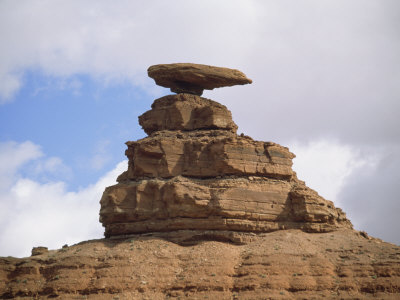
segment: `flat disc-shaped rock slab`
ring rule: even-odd
[[[172,92],[179,93],[189,93],[199,95],[201,95],[204,89],[212,90],[212,89],[221,87],[247,84],[252,83],[251,79],[247,78],[245,74],[238,70],[199,64],[185,63],[177,63],[173,64],[160,64],[149,67],[148,71],[148,75],[155,80],[156,84],[165,87],[170,88]]]

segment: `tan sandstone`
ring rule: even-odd
[[[106,189],[101,200],[100,220],[105,228],[105,236],[109,237],[128,234],[185,230],[231,231],[242,232],[268,232],[285,229],[301,229],[308,232],[327,232],[342,228],[352,228],[351,223],[340,209],[335,208],[333,203],[324,199],[298,179],[292,169],[292,160],[295,156],[287,148],[271,142],[256,141],[249,137],[236,134],[236,126],[232,120],[230,111],[226,107],[211,100],[187,93],[162,97],[153,103],[152,109],[139,117],[140,123],[149,136],[140,140],[127,142],[128,169],[117,178],[119,183]]]
[[[191,94],[180,94],[176,95],[169,95],[156,100],[152,105],[152,109],[139,117],[139,123],[148,135],[156,131],[167,130],[181,130],[186,131],[202,129],[224,129],[236,132],[237,126],[232,120],[231,112],[223,105],[217,102]]]

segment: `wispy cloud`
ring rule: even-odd
[[[251,46],[241,43],[236,43],[235,35],[240,33],[242,38],[252,32],[254,12],[253,2],[232,1],[228,3],[209,1],[177,1],[173,4],[162,1],[153,1],[149,3],[138,1],[126,1],[118,5],[105,1],[71,1],[62,3],[51,1],[1,1],[0,6],[0,38],[2,42],[0,61],[0,94],[4,102],[13,100],[12,96],[22,86],[21,75],[26,70],[37,69],[48,75],[66,77],[79,73],[88,74],[96,78],[101,78],[107,83],[117,80],[128,80],[137,85],[153,86],[152,81],[145,76],[147,67],[155,63],[177,61],[211,61],[210,50],[222,58],[228,53],[230,57],[241,57],[244,50]],[[227,52],[218,47],[222,41],[230,45],[236,45]],[[224,26],[218,25],[222,12],[226,19]],[[201,17],[207,15],[207,23]],[[230,20],[241,20],[240,24]]]
[[[377,157],[372,155],[368,156],[362,154],[360,149],[350,145],[343,144],[337,140],[327,139],[320,139],[305,143],[295,142],[290,145],[290,150],[296,154],[294,161],[293,169],[297,172],[298,178],[305,181],[308,186],[314,189],[327,199],[334,201],[338,203],[340,199],[339,194],[342,190],[350,176],[358,172],[360,168],[365,167],[374,168],[377,163]]]
[[[116,177],[126,169],[126,162],[121,162],[112,170],[108,172],[95,183],[73,192],[67,191],[65,182],[59,182],[49,181],[42,183],[23,176],[20,171],[30,162],[44,156],[39,146],[30,142],[20,143],[10,142],[6,144],[0,144],[0,163],[4,163],[7,159],[11,162],[0,169],[0,178],[9,177],[8,181],[0,187],[0,245],[0,256],[28,256],[32,247],[42,245],[52,248],[58,248],[66,243],[70,244],[89,239],[102,237],[103,230],[98,220],[99,202],[105,187],[114,184]],[[52,172],[59,167],[60,161],[56,158],[50,158],[42,164],[40,172]]]
[[[17,175],[19,168],[25,164],[30,161],[35,160],[43,156],[40,146],[37,145],[29,141],[21,143],[19,143],[12,141],[7,142],[0,142],[0,187],[4,189],[9,187]]]

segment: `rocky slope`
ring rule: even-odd
[[[140,140],[127,142],[128,169],[117,178],[118,184],[106,188],[101,199],[100,220],[105,228],[105,239],[89,241],[49,252],[46,248],[34,248],[30,258],[0,258],[0,298],[118,299],[165,299],[169,298],[192,299],[398,299],[400,295],[400,247],[355,231],[343,212],[330,201],[324,199],[298,179],[291,167],[294,156],[287,148],[271,142],[256,141],[246,136],[236,134],[237,127],[226,107],[214,101],[200,97],[202,90],[252,82],[239,71],[200,65],[174,64],[151,67],[148,72],[159,83],[179,93],[156,99],[150,110],[139,117],[139,122],[149,137]]]
[[[262,234],[222,232],[218,238],[207,235],[207,231],[184,231],[165,233],[153,233],[90,241],[23,259],[0,258],[0,298],[34,299],[39,298],[74,299],[296,299],[398,299],[400,294],[400,247],[365,237],[350,229],[341,229],[330,233],[308,233],[298,230],[283,230]]]

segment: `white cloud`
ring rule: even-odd
[[[362,155],[360,150],[350,145],[346,145],[334,140],[320,140],[312,141],[307,143],[295,142],[291,144],[289,148],[296,156],[294,163],[293,168],[297,173],[298,178],[305,181],[307,185],[315,190],[322,196],[327,199],[337,202],[339,201],[338,195],[342,190],[349,176],[355,173],[358,169],[367,165],[373,167],[376,163],[376,157]]]
[[[348,216],[353,223],[356,229],[366,231],[371,235],[385,240],[400,245],[400,220],[397,215],[400,210],[400,203],[397,188],[399,181],[398,171],[400,167],[399,146],[397,149],[392,147],[384,147],[378,151],[374,148],[369,150],[377,157],[373,165],[367,164],[363,166],[356,172],[350,175],[345,185],[338,196],[340,200],[342,208],[346,211]]]
[[[48,174],[52,176],[56,175],[60,175],[65,178],[69,178],[72,176],[72,172],[70,168],[64,164],[62,160],[60,158],[56,157],[50,157],[45,159],[37,161],[32,167],[32,174],[39,175],[39,176],[43,174]]]
[[[22,84],[21,79],[21,75],[19,74],[6,73],[2,73],[2,70],[0,68],[0,105],[8,102],[12,102],[14,94],[21,88]]]
[[[63,77],[78,74],[87,74],[110,82],[116,79],[129,80],[137,84],[153,86],[152,80],[146,78],[145,73],[148,66],[157,63],[176,61],[199,61],[217,63],[218,58],[224,58],[228,52],[230,57],[235,57],[239,60],[254,42],[252,35],[254,8],[252,1],[230,1],[229,3],[210,1],[176,1],[169,3],[162,1],[143,2],[139,1],[123,1],[117,5],[108,1],[71,1],[66,2],[42,1],[1,1],[0,6],[0,37],[2,44],[0,55],[0,74],[4,80],[0,87],[2,96],[8,99],[16,92],[21,84],[21,73],[26,70],[39,70],[48,75]],[[221,48],[221,44],[230,45],[229,50]],[[242,42],[237,41],[236,35],[241,35]]]
[[[240,68],[255,80],[251,87],[230,88],[213,91],[212,98],[221,98],[232,110],[236,120],[244,131],[257,133],[280,122],[297,126],[282,126],[270,133],[273,140],[300,138],[312,135],[314,139],[331,132],[347,143],[356,142],[386,141],[400,137],[400,105],[398,100],[400,75],[400,47],[399,4],[392,1],[327,1],[322,4],[318,1],[298,1],[289,5],[287,1],[150,1],[122,1],[117,5],[108,1],[68,1],[62,2],[45,0],[41,1],[0,1],[0,74],[4,80],[0,80],[0,94],[7,95],[6,101],[11,101],[10,95],[21,86],[21,74],[27,70],[37,70],[64,80],[77,74],[87,74],[107,84],[120,80],[129,81],[152,92],[160,91],[146,75],[146,70],[151,64],[188,61]],[[253,105],[243,105],[243,99],[250,99]],[[72,88],[79,94],[80,86],[77,82]]]
[[[90,166],[95,170],[99,170],[101,169],[110,161],[111,157],[110,152],[109,154],[108,148],[110,144],[110,140],[102,140],[96,143],[94,154],[90,162]]]
[[[54,178],[55,177],[69,178],[73,175],[71,169],[63,163],[61,159],[57,157],[46,157],[42,151],[40,146],[28,141],[22,143],[18,143],[14,141],[10,141],[6,142],[0,142],[0,189],[8,188],[13,182],[22,176],[21,174],[26,174],[37,179],[48,180],[48,175]]]
[[[342,208],[357,230],[363,230],[374,236],[396,244],[400,244],[400,219],[396,216],[400,210],[400,203],[398,199],[397,185],[399,181],[398,169],[400,168],[399,147],[394,146],[358,148],[352,145],[347,145],[333,139],[323,139],[304,143],[294,142],[289,145],[290,150],[298,156],[294,159],[293,169],[297,172],[298,179],[306,181],[307,186],[315,190],[326,199],[334,201],[336,207]]]
[[[5,82],[17,82],[21,85],[21,73],[27,70],[38,70],[64,80],[77,74],[86,74],[107,84],[121,80],[130,82],[156,94],[161,92],[146,75],[147,67],[156,63],[181,62],[196,62],[240,68],[254,80],[253,86],[221,89],[212,92],[212,98],[228,104],[242,130],[258,138],[267,128],[274,128],[269,132],[271,139],[278,142],[286,139],[316,137],[332,134],[347,143],[386,142],[400,137],[400,105],[398,99],[400,92],[400,48],[399,3],[391,1],[326,1],[323,5],[318,1],[298,1],[289,5],[287,1],[150,1],[123,1],[117,5],[108,1],[59,1],[0,1],[0,37],[2,44],[0,55],[0,74],[9,79],[0,82],[15,88],[3,88],[4,95],[17,90],[17,85]],[[80,83],[71,84],[74,91],[79,94]],[[244,99],[251,99],[251,105],[244,105]],[[280,123],[288,124],[275,129],[275,125]]]
[[[51,248],[58,248],[66,243],[70,244],[93,238],[101,238],[103,230],[98,220],[99,202],[105,187],[114,184],[116,177],[126,169],[126,161],[119,163],[114,169],[107,173],[94,184],[73,192],[67,191],[65,182],[54,182],[40,183],[34,180],[22,176],[18,171],[26,164],[44,154],[39,151],[40,147],[30,142],[19,144],[13,142],[1,147],[6,150],[0,153],[0,159],[12,154],[10,148],[17,149],[16,153],[25,154],[15,158],[6,168],[2,168],[0,175],[2,177],[13,173],[12,182],[7,186],[3,186],[0,190],[0,256],[28,256],[32,247],[42,245]],[[49,160],[47,171],[51,172],[53,167],[58,165],[59,161],[53,158]],[[32,150],[28,153],[26,149]]]
[[[34,144],[29,141],[19,144],[13,141],[8,142],[0,142],[0,189],[8,188],[11,183],[16,175],[17,170],[23,165],[32,160],[35,160],[43,156],[43,154],[39,146]]]

